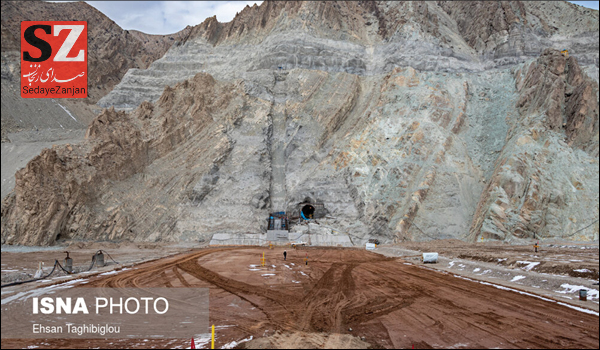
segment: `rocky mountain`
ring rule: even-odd
[[[171,85],[193,76],[201,70],[221,79],[249,78],[248,74],[263,69],[286,69],[301,68],[361,75],[386,74],[395,67],[411,67],[421,71],[464,72],[478,72],[517,64],[539,56],[545,48],[569,49],[582,65],[598,67],[598,12],[565,2],[464,2],[456,1],[442,2],[420,1],[394,2],[306,2],[302,1],[272,2],[268,1],[260,6],[247,7],[228,23],[219,23],[213,16],[194,28],[182,44],[176,45],[146,70],[130,70],[116,89],[99,102],[102,107],[134,108],[144,100],[156,101],[165,85]]]
[[[171,45],[184,37],[190,31],[191,27],[172,35],[149,35],[141,32],[124,30],[103,14],[85,2],[2,1],[1,28],[2,42],[1,61],[2,116],[1,121],[2,151],[2,188],[1,197],[3,198],[13,189],[15,182],[14,174],[43,149],[54,144],[79,142],[83,137],[89,124],[101,110],[95,103],[113,88],[130,68],[147,68],[149,64],[163,55]],[[85,99],[23,99],[20,95],[20,22],[26,20],[84,20],[88,21],[89,74],[88,78],[89,96]]]
[[[447,239],[512,241],[535,238],[598,240],[598,12],[562,2],[265,2],[261,6],[247,7],[229,24],[210,19],[191,29],[189,35],[146,69],[130,69],[113,91],[98,102],[107,108],[89,126],[85,143],[47,149],[16,174],[15,190],[2,203],[2,242],[10,244],[49,245],[61,239],[159,241],[193,241],[211,238],[214,233],[264,234],[270,211],[297,213],[299,204],[310,203],[320,207],[319,230],[332,235],[348,235],[355,244],[374,237],[384,241]],[[569,48],[570,58],[556,49]]]
[[[1,6],[2,108],[2,140],[7,141],[7,133],[26,130],[86,128],[99,111],[95,104],[98,100],[112,90],[130,68],[147,68],[150,63],[163,56],[173,43],[183,38],[192,27],[171,35],[150,35],[134,31],[124,30],[98,10],[84,2],[2,1]],[[60,102],[45,99],[25,100],[20,97],[19,87],[20,81],[20,22],[30,20],[84,20],[88,22],[89,51],[88,72],[89,95],[87,99],[61,99]]]

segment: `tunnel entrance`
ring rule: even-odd
[[[290,221],[291,224],[295,224],[300,223],[307,220],[316,220],[320,219],[325,218],[328,213],[328,211],[322,202],[315,201],[308,198],[303,201],[299,203],[292,205],[288,206],[288,212]]]
[[[303,206],[301,211],[304,219],[314,219],[315,207],[309,204],[304,206]]]

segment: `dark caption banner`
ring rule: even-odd
[[[205,288],[149,288],[145,289],[131,288],[71,288],[67,289],[56,286],[8,295],[3,295],[1,315],[1,338],[6,339],[62,339],[77,338],[81,339],[108,338],[126,339],[145,338],[188,338],[196,334],[208,332],[209,290]]]

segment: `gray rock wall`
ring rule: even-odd
[[[167,53],[145,70],[131,69],[112,92],[98,102],[101,107],[135,108],[143,101],[156,101],[165,86],[188,79],[199,72],[206,72],[220,79],[246,78],[248,73],[263,69],[298,68],[364,75],[386,74],[396,67],[411,67],[421,71],[462,72],[479,72],[500,67],[513,66],[538,56],[547,48],[566,49],[585,66],[598,66],[598,13],[566,3],[535,4],[516,2],[510,4],[484,3],[453,2],[438,4],[433,2],[375,3],[376,9],[363,7],[359,3],[325,4],[326,9],[314,2],[300,2],[296,8],[272,9],[269,15],[274,17],[256,29],[246,25],[234,35],[232,29],[261,9],[249,8],[229,23],[221,24],[211,19],[198,26],[186,40],[173,45]],[[317,16],[323,11],[334,17],[324,21]],[[339,30],[333,30],[331,21],[339,23]]]
[[[589,240],[598,238],[598,86],[597,81],[598,15],[561,3],[556,7],[583,19],[570,26],[550,12],[555,5],[504,2],[460,3],[407,2],[401,3],[266,2],[262,7],[248,8],[227,25],[210,18],[146,70],[130,70],[116,88],[99,103],[131,111],[126,113],[108,109],[98,116],[88,130],[86,142],[73,147],[58,146],[41,154],[16,175],[15,190],[2,203],[2,241],[13,244],[53,244],[58,237],[76,239],[125,239],[139,241],[208,241],[215,233],[242,242],[258,242],[265,233],[268,213],[308,202],[323,204],[323,215],[314,228],[324,245],[348,240],[357,245],[375,237],[382,242],[446,238],[511,241],[543,237]],[[569,40],[574,55],[569,59],[545,46],[563,45]],[[494,22],[476,32],[468,20]]]

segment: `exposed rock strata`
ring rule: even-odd
[[[323,203],[328,213],[327,226],[352,236],[354,244],[373,236],[383,240],[417,240],[443,238],[510,240],[535,237],[562,237],[587,240],[597,237],[597,226],[577,232],[598,217],[598,149],[591,147],[598,136],[597,100],[586,98],[588,86],[596,97],[598,85],[581,72],[576,60],[567,59],[555,51],[546,51],[540,58],[513,69],[475,74],[419,72],[411,68],[398,68],[383,76],[361,77],[356,75],[296,69],[279,76],[268,69],[255,73],[252,80],[221,84],[203,72],[191,80],[166,89],[156,104],[146,102],[129,114],[106,109],[88,128],[88,141],[80,146],[61,146],[45,151],[18,174],[15,192],[2,205],[2,239],[11,244],[52,244],[57,237],[74,239],[189,240],[204,239],[215,233],[263,233],[270,208],[274,112],[286,114],[285,131],[281,136],[285,151],[285,199],[289,210],[306,200]],[[269,95],[277,80],[284,81],[288,93]],[[564,110],[565,126],[556,124],[556,109]]]
[[[3,241],[33,245],[49,245],[59,238],[96,239],[121,239],[136,236],[140,239],[149,239],[149,234],[155,232],[167,237],[177,222],[167,219],[178,217],[176,204],[186,199],[194,184],[201,179],[203,173],[210,171],[231,151],[231,141],[225,131],[242,118],[246,102],[235,86],[217,83],[209,75],[199,75],[192,80],[167,89],[156,105],[146,103],[129,115],[112,109],[103,111],[92,123],[87,132],[87,141],[80,145],[59,146],[45,150],[16,175],[17,183],[14,193],[8,196],[2,207],[2,223]]]
[[[598,67],[598,12],[565,2],[487,2],[455,1],[365,2],[267,1],[260,6],[246,7],[229,23],[220,23],[213,17],[194,27],[185,38],[146,70],[129,70],[117,88],[99,102],[102,107],[135,108],[143,101],[154,101],[160,96],[163,87],[189,78],[204,70],[219,79],[247,78],[248,73],[263,69],[300,68],[365,75],[386,74],[396,67],[411,67],[420,71],[475,72],[518,64],[539,56],[545,48],[566,49],[583,65]]]
[[[521,117],[511,122],[511,129],[507,136],[507,141],[496,163],[496,169],[483,193],[471,230],[472,238],[479,236],[496,239],[561,237],[579,239],[597,239],[598,235],[598,97],[598,84],[583,73],[574,58],[566,58],[556,51],[546,50],[538,60],[522,65],[515,73],[515,82],[519,97],[517,104]]]
[[[134,31],[124,30],[103,14],[84,2],[2,1],[1,33],[2,37],[1,68],[2,113],[1,121],[2,161],[2,198],[13,189],[15,172],[51,143],[58,139],[68,139],[72,144],[81,140],[86,128],[101,110],[95,103],[115,86],[130,67],[147,68],[149,64],[163,55],[170,46],[188,33],[191,27],[172,35],[150,35]],[[89,51],[88,74],[88,99],[23,99],[20,94],[20,23],[27,20],[84,20],[88,22],[88,47]],[[20,142],[24,137],[28,138],[26,142]],[[73,139],[71,135],[77,135],[77,139]]]
[[[573,5],[506,2],[473,3],[413,2],[408,3],[266,2],[262,6],[248,7],[226,25],[209,18],[146,70],[131,70],[101,104],[131,109],[129,113],[109,109],[102,112],[88,128],[88,140],[80,146],[59,146],[44,152],[18,173],[15,191],[2,204],[2,241],[11,244],[52,244],[58,239],[125,239],[143,241],[186,241],[206,239],[214,234],[265,233],[267,214],[286,206],[288,213],[306,201],[324,204],[323,230],[348,234],[356,245],[374,237],[382,241],[425,240],[441,238],[514,240],[547,237],[586,240],[598,239],[598,85],[597,81],[598,13],[585,11]],[[571,59],[547,47],[562,46],[570,39],[573,50]],[[467,18],[478,18],[493,24],[475,33]],[[564,20],[565,12],[582,20],[568,25]]]

